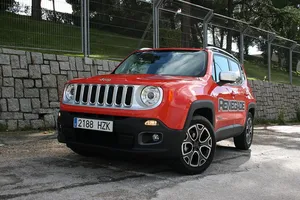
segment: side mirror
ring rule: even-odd
[[[229,83],[233,83],[237,81],[239,78],[240,80],[240,74],[236,73],[238,72],[233,72],[232,71],[228,72],[220,72],[219,76],[219,80],[222,82]]]

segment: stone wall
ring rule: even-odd
[[[0,130],[6,128],[9,130],[24,129],[55,128],[56,122],[57,112],[59,108],[59,100],[62,94],[64,85],[67,80],[80,77],[88,77],[96,75],[109,73],[119,62],[86,58],[61,56],[62,55],[45,54],[33,52],[27,52],[18,50],[4,49],[0,49]],[[259,81],[248,81],[252,87],[258,103],[257,107],[256,118],[260,119],[273,120],[278,119],[279,109],[283,109],[286,120],[292,120],[296,118],[296,108],[298,105],[300,97],[300,87]]]
[[[113,61],[102,60],[86,58],[61,56],[62,55],[45,54],[34,52],[27,52],[18,50],[4,49],[0,49],[0,129],[7,128],[8,130],[23,129],[28,129],[51,128],[55,127],[57,112],[59,108],[59,100],[62,94],[64,85],[66,81],[74,78],[87,77],[93,76],[99,74],[105,74],[113,70],[118,63]]]
[[[279,114],[282,113],[286,121],[293,121],[297,119],[297,111],[300,107],[300,87],[292,85],[276,83],[272,83],[264,81],[253,80],[249,80],[250,85],[256,98],[257,102],[256,114],[255,115],[258,120],[278,120]]]

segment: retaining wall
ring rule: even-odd
[[[82,77],[88,77],[96,75],[109,73],[119,63],[112,61],[85,58],[62,56],[63,55],[45,54],[34,52],[27,52],[18,50],[4,49],[0,49],[0,127],[7,127],[8,130],[25,129],[54,128],[56,123],[56,117],[59,106],[59,100],[62,94],[64,83],[70,79]],[[258,81],[249,81],[252,87],[258,103],[257,108],[256,117],[271,120],[277,119],[281,107],[284,111],[286,120],[292,120],[296,118],[296,110],[300,97],[300,87],[295,86]]]
[[[284,120],[288,121],[292,121],[296,120],[297,116],[297,111],[300,107],[300,87],[292,85],[286,84],[275,83],[263,81],[253,80],[249,80],[249,83],[252,89],[257,101],[257,105],[255,117],[258,119],[269,120],[277,120],[281,112],[284,116]]]
[[[93,76],[99,74],[105,74],[113,70],[118,63],[113,61],[102,60],[86,58],[61,56],[62,55],[45,54],[34,52],[27,52],[18,50],[4,49],[0,49],[0,127],[8,127],[8,130],[23,129],[28,129],[51,128],[55,127],[57,112],[59,108],[59,100],[62,94],[64,85],[66,81],[74,78],[87,77]]]

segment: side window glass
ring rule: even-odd
[[[215,78],[216,82],[219,82],[219,76],[220,72],[227,72],[229,71],[229,67],[228,60],[226,57],[215,55],[214,58],[214,63],[215,73],[216,71],[215,76],[216,76]]]
[[[239,79],[236,83],[240,84],[241,83],[244,81],[244,77],[242,73],[241,74],[241,69],[238,63],[234,61],[230,60],[229,60],[231,68],[231,71],[238,72],[241,76],[240,81]]]

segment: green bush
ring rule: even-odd
[[[285,115],[284,110],[284,109],[281,108],[279,111],[278,118],[278,124],[280,125],[284,125],[285,124],[284,113]]]
[[[296,111],[297,119],[300,123],[300,104],[299,104]]]
[[[0,125],[0,132],[3,132],[7,130],[7,125],[1,124]]]

